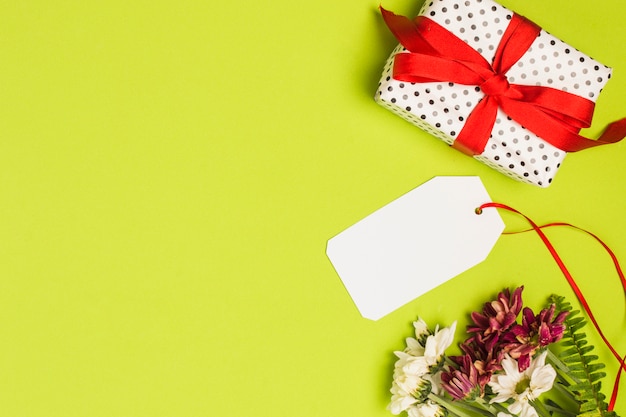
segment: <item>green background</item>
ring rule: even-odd
[[[375,210],[436,175],[480,175],[493,200],[512,205],[540,222],[567,221],[595,232],[626,262],[626,169],[626,143],[569,155],[548,190],[518,183],[453,150],[374,103],[373,97],[384,61],[396,43],[380,19],[377,1],[263,2],[26,0],[0,2],[0,415],[16,417],[301,416],[386,416],[394,357],[391,351],[401,349],[418,314],[432,324],[467,323],[467,315],[504,287],[525,284],[525,301],[538,308],[553,291],[576,300],[536,235],[503,236],[485,262],[376,322],[362,319],[324,253],[327,240]],[[620,0],[505,0],[503,4],[527,16],[552,33],[613,68],[615,74],[601,95],[590,134],[597,135],[608,122],[626,116],[625,4]],[[606,333],[622,354],[626,352],[624,295],[608,257],[592,239],[577,231],[556,229],[548,232],[588,297]],[[386,0],[382,5],[398,13],[415,14],[422,1]],[[618,366],[594,335],[597,350],[608,366],[607,395]],[[518,218],[502,214],[510,230],[524,227]],[[622,398],[616,411],[626,415],[626,401]]]

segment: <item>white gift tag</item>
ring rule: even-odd
[[[496,210],[486,210],[480,215],[475,214],[475,208],[491,200],[479,177],[436,177],[373,213],[328,241],[327,254],[360,312],[366,318],[376,320],[479,263],[487,257],[504,228],[504,223]]]

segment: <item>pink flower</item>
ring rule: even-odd
[[[565,329],[564,321],[568,313],[567,311],[561,312],[554,318],[555,306],[553,303],[549,308],[542,310],[536,317],[530,308],[524,308],[523,313],[522,324],[517,324],[510,329],[503,337],[504,349],[512,358],[517,359],[520,372],[529,367],[531,358],[539,348],[544,347],[561,339]]]
[[[474,337],[477,343],[484,344],[487,351],[491,351],[495,348],[499,341],[501,333],[507,330],[516,323],[517,317],[522,308],[522,299],[521,294],[523,290],[523,286],[514,290],[512,296],[508,288],[499,293],[496,300],[484,304],[482,313],[474,312],[470,315],[475,325],[468,326],[468,332],[474,333]]]
[[[503,352],[500,350],[487,350],[484,345],[471,338],[459,345],[460,347],[466,355],[471,358],[473,366],[478,371],[478,382],[482,389],[488,383],[493,373],[502,369],[501,363],[503,358]]]
[[[449,357],[460,367],[457,369],[453,369],[447,372],[443,372],[441,376],[443,388],[456,400],[472,399],[484,393],[483,389],[485,384],[479,384],[479,373],[473,362],[472,357],[468,354],[461,356],[457,356]]]

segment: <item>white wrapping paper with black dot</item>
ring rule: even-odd
[[[412,83],[393,79],[393,67],[395,54],[407,52],[400,44],[394,50],[385,65],[376,96],[376,101],[408,121],[451,145],[464,126],[466,120],[481,99],[485,96],[479,87],[445,82]],[[612,70],[541,29],[531,46],[506,74],[509,83],[550,87],[571,93],[594,102],[611,75]],[[498,109],[494,126],[484,151],[473,157],[489,166],[517,180],[543,187],[550,185],[567,152],[557,148],[525,128]],[[488,62],[492,62],[502,36],[506,30],[513,12],[490,0],[437,0],[425,4],[420,13],[446,29],[480,53]]]

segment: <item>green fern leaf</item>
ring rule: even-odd
[[[590,377],[590,381],[595,382],[599,381],[603,378],[606,377],[606,373],[604,372],[598,372],[594,374],[591,374]]]
[[[590,412],[582,413],[577,416],[579,417],[602,417],[602,414],[597,411],[592,411]],[[603,416],[606,417],[606,416],[607,415]]]
[[[568,368],[558,367],[559,383],[574,396],[579,406],[577,413],[579,417],[617,417],[616,413],[609,411],[605,401],[606,397],[601,392],[601,380],[607,375],[603,370],[606,366],[598,360],[598,356],[590,353],[594,350],[594,346],[588,343],[587,336],[583,330],[587,323],[578,310],[572,310],[572,306],[563,297],[554,295],[550,297],[550,302],[556,305],[557,310],[569,312],[565,320],[566,329],[559,345],[564,348],[557,357]]]
[[[601,363],[590,363],[587,368],[589,371],[590,372],[595,372],[597,371],[605,368],[605,364]],[[588,357],[586,357],[585,359],[586,361],[590,361],[593,360]]]
[[[597,405],[596,405],[595,401],[586,401],[581,403],[580,410],[578,410],[582,413],[583,413],[591,411],[597,411]]]
[[[593,388],[591,384],[589,382],[585,381],[585,383],[573,384],[569,385],[568,388],[569,391],[577,394],[582,395],[583,393],[590,392],[593,394]]]

